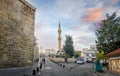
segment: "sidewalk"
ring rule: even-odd
[[[96,76],[120,76],[120,74],[119,74],[115,72],[110,71],[105,68],[103,68],[103,71],[105,72],[95,72],[95,71],[94,69],[95,75]]]
[[[37,70],[37,68],[39,65],[38,66],[36,62],[33,66],[26,67],[22,67],[10,68],[0,69],[0,76],[33,76],[33,70]],[[39,72],[36,71],[35,74],[36,72],[36,76],[37,76],[38,73],[40,73],[43,68],[43,65],[41,70],[40,71],[40,66],[39,68]]]
[[[12,68],[4,69],[0,69],[0,76],[24,76],[25,75],[32,76],[32,68],[30,67],[24,67],[20,68]]]

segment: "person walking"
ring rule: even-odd
[[[45,58],[43,58],[42,61],[44,64],[45,66]]]
[[[40,63],[40,70],[42,70],[42,63]]]

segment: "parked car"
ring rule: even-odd
[[[86,63],[95,63],[95,61],[86,61]]]
[[[82,59],[77,59],[76,58],[75,63],[80,64],[84,64],[84,60]]]

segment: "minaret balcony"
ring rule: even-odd
[[[61,33],[63,31],[59,30],[58,29],[58,33]]]
[[[61,38],[58,38],[58,40],[61,40]]]

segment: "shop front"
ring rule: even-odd
[[[109,59],[109,69],[113,71],[119,72],[120,74],[120,57],[112,57],[110,58]]]
[[[119,72],[120,74],[120,49],[118,49],[114,51],[109,53],[109,54],[106,55],[109,57],[109,70],[116,72]]]

